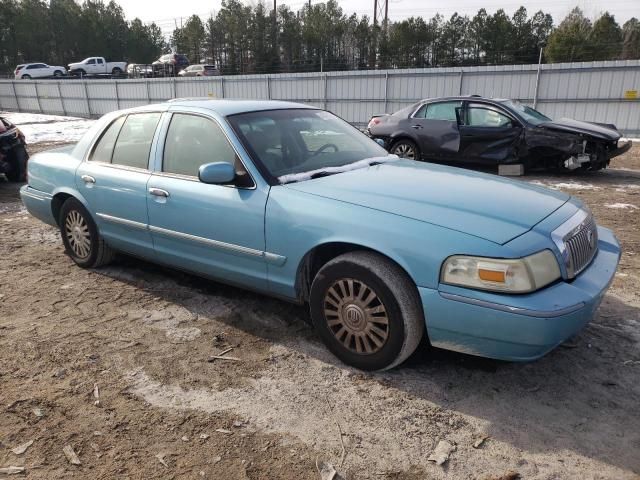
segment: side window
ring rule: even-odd
[[[211,120],[197,115],[175,113],[172,117],[165,142],[162,172],[198,177],[198,170],[201,165],[214,162],[227,162],[234,165],[239,174],[246,173],[234,150],[219,126]]]
[[[427,105],[425,104],[426,105],[422,105],[414,115],[413,117],[416,118],[425,118],[425,116],[427,109]]]
[[[110,163],[115,142],[126,117],[125,116],[121,116],[113,122],[106,130],[94,148],[89,161],[97,161],[106,163]]]
[[[138,168],[147,169],[148,165],[150,150],[155,131],[161,115],[160,113],[141,113],[128,115],[117,139],[113,154],[112,161],[113,164]]]
[[[103,64],[103,60],[101,59],[97,59],[97,63],[99,64]]]
[[[27,68],[27,70],[29,70],[41,68],[36,64],[32,65],[29,65]]]
[[[504,127],[511,124],[510,118],[494,110],[477,106],[472,106],[468,108],[468,125],[478,127]]]
[[[425,117],[427,119],[437,120],[456,121],[456,116],[455,109],[462,106],[462,101],[455,101],[453,102],[442,102],[438,103],[428,104]]]
[[[87,63],[87,64],[91,64],[92,65],[96,63],[95,60],[96,59],[90,59]]]

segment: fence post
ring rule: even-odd
[[[118,84],[119,82],[118,80],[114,80],[115,84],[115,90],[117,105],[117,110],[120,110],[120,101]]]
[[[388,98],[389,78],[389,73],[387,70],[385,73],[385,78],[384,99],[384,109],[383,113],[387,113],[388,107]]]
[[[148,79],[145,79],[146,92],[147,96],[147,104],[151,104],[150,88]]]
[[[327,108],[328,94],[328,81],[326,72],[323,76],[324,86],[324,98],[323,107],[326,111]]]
[[[542,58],[543,50],[544,49],[540,48],[539,59],[536,76],[536,81],[535,86],[534,97],[533,108],[535,109],[537,108],[538,96],[539,87],[541,72],[541,62]]]
[[[19,112],[21,110],[19,100],[15,86],[15,82],[13,79],[11,82],[12,88],[16,102],[16,107]]]
[[[64,102],[64,98],[62,96],[60,81],[57,82],[57,87],[59,98],[60,101],[63,114],[65,116],[67,115],[65,106]]]
[[[173,77],[173,97],[174,99],[177,98],[177,86],[176,77]]]
[[[459,88],[458,95],[462,95],[463,89],[463,82],[464,70],[462,69],[460,69],[459,82]]]
[[[34,82],[35,91],[36,95],[37,105],[38,103],[38,109],[41,114],[45,113],[43,112],[39,96],[38,86],[38,82]]]
[[[221,88],[222,98],[225,98],[225,79],[224,77],[220,77],[221,83]]]
[[[87,85],[87,81],[85,80],[81,80],[82,84],[83,82],[84,88],[85,96],[88,114],[88,116],[90,119],[92,115],[89,98]]]
[[[266,79],[267,81],[267,97],[270,101],[271,97],[271,81],[270,76],[267,75]]]

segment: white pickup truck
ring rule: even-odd
[[[89,57],[80,62],[69,64],[69,73],[72,75],[78,75],[82,76],[87,75],[103,75],[107,74],[115,76],[121,76],[126,70],[127,62],[108,62],[102,57]]]

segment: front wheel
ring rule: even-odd
[[[399,156],[400,158],[404,158],[412,160],[420,160],[421,157],[420,152],[417,146],[413,141],[405,139],[401,139],[393,144],[390,150],[390,153]]]
[[[99,233],[96,225],[86,208],[75,198],[69,198],[63,205],[60,212],[59,223],[63,243],[68,254],[77,265],[84,268],[95,268],[109,263],[115,256],[114,252],[106,243]]]
[[[390,369],[406,360],[416,349],[424,334],[424,316],[416,287],[403,270],[397,265],[379,254],[365,251],[357,251],[342,255],[330,261],[321,268],[312,283],[309,302],[313,324],[329,350],[345,363],[362,370],[370,371]]]

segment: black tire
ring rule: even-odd
[[[27,74],[23,75],[21,78],[24,80],[30,80],[31,78],[31,76]]]
[[[53,76],[56,77],[61,77],[63,76],[63,72],[59,70],[55,70]]]
[[[112,70],[112,76],[117,77],[118,77],[122,75],[122,71],[120,68],[116,67],[115,66]]]
[[[86,76],[86,72],[82,69],[79,69],[74,72],[76,76],[82,77],[81,78]]]
[[[22,145],[14,147],[10,154],[12,158],[11,166],[11,170],[5,173],[5,175],[10,182],[26,182],[27,178],[27,164],[29,157],[25,147]]]
[[[96,225],[86,208],[76,198],[69,198],[62,206],[58,222],[63,242],[66,252],[76,264],[83,268],[96,268],[107,264],[114,259],[115,253],[106,243],[99,233]],[[81,254],[80,250],[71,243],[77,241],[73,239],[73,228],[69,227],[79,218],[83,223],[77,225],[80,230],[80,235],[88,239],[88,243],[86,249],[87,254]]]
[[[387,370],[400,364],[414,352],[424,335],[425,325],[423,312],[416,286],[399,266],[377,253],[365,251],[357,251],[341,255],[330,261],[321,268],[312,282],[309,302],[312,321],[318,333],[329,350],[346,364],[365,371]],[[337,306],[333,292],[341,291],[341,284],[347,292],[343,297],[341,307]],[[377,330],[365,332],[372,324],[371,317]],[[365,351],[365,335],[370,351]],[[362,297],[369,299],[375,296],[372,301],[358,300]],[[386,327],[384,321],[379,315],[386,317]],[[344,313],[339,319],[338,310]]]
[[[417,145],[412,141],[408,139],[401,139],[393,143],[389,151],[392,154],[398,155],[399,157],[414,160],[421,160],[421,153]]]

